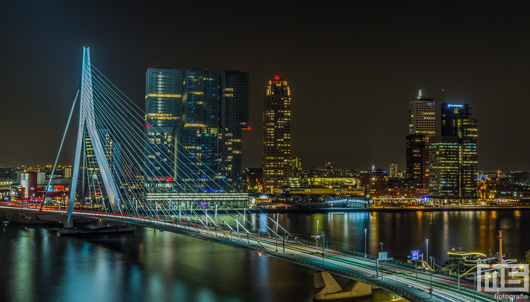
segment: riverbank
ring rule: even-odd
[[[513,211],[515,210],[530,211],[530,206],[511,207],[477,206],[457,206],[435,207],[391,207],[385,206],[383,207],[355,208],[339,208],[335,207],[329,208],[322,208],[318,207],[312,208],[304,208],[292,209],[286,208],[278,209],[253,209],[247,210],[253,213],[257,212],[274,213],[318,213],[341,212],[415,212],[419,211],[426,212],[435,212],[458,211]]]

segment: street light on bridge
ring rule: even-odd
[[[379,270],[381,270],[381,276],[383,279],[382,263],[382,259],[381,259],[383,255],[383,242],[380,242],[381,247],[381,251],[376,259],[376,276],[378,279],[379,275]],[[379,263],[381,260],[381,266]]]
[[[426,261],[429,261],[429,238],[428,238],[426,239],[425,240],[425,246],[426,244],[425,252],[426,256],[425,254],[426,257],[424,257],[428,260]]]
[[[319,240],[321,236],[318,232],[319,226],[319,220],[317,220],[317,229],[315,235],[314,235],[311,237],[315,238],[315,247],[318,247],[318,240]]]
[[[365,242],[364,249],[364,256],[366,259],[367,253],[366,249],[367,245],[367,228],[365,228],[364,231],[364,244]]]
[[[432,276],[434,272],[434,268],[432,267],[431,266],[430,282],[430,286],[429,290],[430,294],[430,298],[432,298],[433,287],[432,280]],[[429,262],[434,263],[434,257],[432,256],[431,255],[428,259],[432,260]]]

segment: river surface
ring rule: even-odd
[[[0,301],[178,301],[312,301],[314,270],[251,252],[186,236],[139,227],[131,234],[78,237],[57,236],[55,230],[34,226],[10,224],[6,227],[0,227]],[[331,244],[363,253],[366,229],[367,254],[377,254],[383,241],[383,250],[388,252],[390,257],[405,259],[414,248],[426,254],[426,239],[429,239],[429,255],[436,257],[436,263],[442,264],[447,258],[447,250],[481,251],[485,253],[498,251],[498,230],[503,229],[503,252],[512,258],[521,259],[530,246],[530,211],[400,212],[396,213],[368,212],[309,214],[276,214],[248,216],[249,221],[262,221],[262,229],[266,220],[273,230],[272,221],[278,220],[282,226],[298,236],[308,238],[313,234],[325,232]],[[389,294],[378,292],[374,298],[365,301],[388,300]]]

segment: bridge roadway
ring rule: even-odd
[[[201,224],[191,221],[184,221],[127,215],[111,214],[99,212],[79,211],[74,211],[74,216],[121,222],[182,234],[260,253],[260,255],[270,256],[308,267],[356,280],[382,288],[411,301],[478,301],[483,302],[496,300],[493,294],[475,291],[473,282],[461,279],[461,290],[458,290],[456,278],[436,273],[432,274],[418,271],[417,276],[413,267],[388,262],[382,265],[377,278],[375,260],[330,249],[324,251],[320,248],[312,245],[305,245],[292,240],[284,240],[241,232],[237,232],[227,229],[222,229],[212,226],[205,227]],[[38,215],[40,211],[36,208],[27,208],[0,205],[0,209],[23,211],[28,214]],[[40,215],[55,214],[66,215],[65,211],[50,209],[44,209]],[[429,292],[432,283],[432,298]]]

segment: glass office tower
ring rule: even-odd
[[[191,186],[198,191],[215,191],[219,189],[212,183],[216,180],[218,169],[218,88],[218,74],[204,69],[190,69],[185,72],[183,86],[182,126],[177,131],[176,138],[178,142],[177,171],[179,178],[185,182],[187,187]]]
[[[224,178],[234,189],[239,190],[245,189],[245,185],[242,180],[243,165],[242,160],[243,149],[242,148],[242,132],[250,130],[249,121],[249,72],[233,71],[225,71],[220,75],[219,106],[219,175]]]
[[[182,72],[180,69],[160,68],[149,68],[146,73],[145,96],[145,132],[147,136],[147,141],[145,147],[145,166],[147,177],[152,180],[158,183],[160,187],[169,187],[175,175],[175,166],[176,162],[175,153],[175,136],[177,128],[181,125],[182,107]]]

